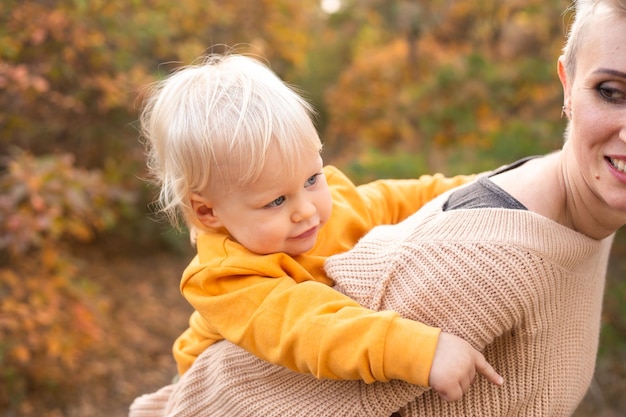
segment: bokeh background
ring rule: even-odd
[[[126,0],[1,0],[0,5],[0,416],[125,416],[132,399],[170,382],[176,371],[170,351],[174,338],[185,328],[190,309],[177,288],[182,270],[194,253],[186,237],[155,218],[149,207],[157,191],[146,182],[145,161],[136,121],[145,86],[207,52],[221,52],[231,48],[263,57],[284,80],[299,88],[318,111],[317,126],[325,144],[324,161],[340,166],[358,183],[384,177],[413,177],[438,171],[450,175],[488,170],[527,155],[544,153],[560,148],[565,121],[560,118],[562,95],[555,67],[570,17],[565,0],[297,0]],[[624,229],[617,234],[607,283],[600,352],[595,380],[576,416],[624,416],[626,409],[626,234]]]

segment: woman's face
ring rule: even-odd
[[[575,175],[571,175],[578,183],[576,189],[585,204],[598,204],[602,210],[607,209],[619,216],[626,213],[626,13],[609,10],[607,6],[600,6],[596,12],[597,21],[589,25],[585,40],[576,54],[576,65],[575,74],[570,80],[564,72],[562,61],[559,62],[559,72],[565,91],[565,101],[570,122],[570,134],[564,149],[567,154],[568,162],[574,162],[573,171],[577,171]]]

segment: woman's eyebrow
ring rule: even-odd
[[[604,68],[600,68],[593,72],[598,73],[610,75],[626,79],[626,73],[621,71],[610,69]]]

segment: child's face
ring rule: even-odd
[[[332,207],[332,200],[325,177],[322,171],[322,159],[316,152],[306,161],[298,166],[294,177],[280,176],[281,166],[277,157],[270,156],[259,179],[251,185],[229,191],[212,203],[212,213],[237,241],[251,251],[261,254],[284,252],[292,256],[302,254],[313,248],[320,229],[329,219]]]

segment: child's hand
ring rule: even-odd
[[[474,379],[477,371],[494,384],[499,385],[503,384],[503,379],[485,359],[483,355],[464,340],[449,333],[443,332],[440,334],[429,378],[429,385],[446,401],[455,401],[460,400],[462,396],[469,388]]]

